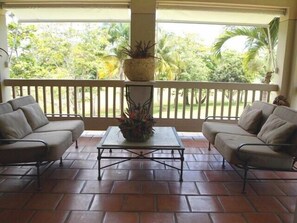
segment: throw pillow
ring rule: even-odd
[[[294,124],[286,121],[273,114],[271,114],[268,118],[266,122],[265,122],[257,136],[260,139],[264,142],[268,144],[281,144],[288,143],[292,135],[297,128],[297,126]],[[280,147],[274,146],[270,147],[275,150],[278,150],[282,148]]]
[[[238,124],[241,127],[250,133],[255,134],[258,132],[262,117],[262,111],[259,109],[254,109],[248,105],[249,106],[246,106],[242,114],[239,119]]]
[[[49,122],[47,118],[40,107],[38,103],[35,103],[24,106],[20,107],[20,108],[24,113],[32,129],[34,130],[45,125],[49,123]]]
[[[21,110],[17,110],[12,112],[0,115],[0,133],[3,139],[20,139],[31,133],[32,133],[32,129],[28,123],[24,114]]]

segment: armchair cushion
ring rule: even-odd
[[[33,130],[34,130],[45,125],[49,123],[49,121],[43,112],[38,103],[32,103],[34,104],[30,104],[23,106],[20,107],[20,108],[24,113],[26,117],[28,122]]]
[[[26,119],[26,118],[22,110],[17,110],[12,112],[0,115],[0,134],[2,138],[7,139],[20,139],[33,132],[32,131],[32,130]]]
[[[257,136],[260,139],[264,142],[268,144],[280,144],[287,143],[294,132],[297,128],[297,126],[294,124],[286,121],[273,114],[272,113],[262,127],[260,131]],[[272,149],[277,150],[281,149],[278,147],[273,146]]]
[[[253,108],[248,105],[244,110],[238,121],[238,125],[247,131],[252,134],[256,134],[259,130],[259,127],[261,123],[262,115],[262,111],[259,109],[257,109]]]

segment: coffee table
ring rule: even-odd
[[[168,167],[178,170],[180,174],[180,181],[183,182],[183,171],[184,151],[184,147],[174,127],[154,127],[154,135],[149,139],[145,142],[128,142],[123,136],[118,126],[109,126],[104,136],[100,142],[97,146],[98,152],[98,180],[101,180],[101,170],[108,167],[127,161],[137,159],[142,159],[154,161],[162,164]],[[165,162],[167,160],[176,160],[180,161],[180,168],[169,164]],[[101,160],[103,159],[115,160],[113,162],[104,166],[101,165]],[[113,150],[122,150],[126,151],[125,156],[119,156],[120,153],[113,154]],[[167,151],[171,151],[170,155],[164,156],[164,153],[160,153],[160,151]],[[104,152],[105,150],[109,150],[109,153]]]

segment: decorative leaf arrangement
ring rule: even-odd
[[[118,119],[120,123],[119,127],[125,139],[129,141],[140,142],[145,141],[150,138],[149,137],[153,135],[154,131],[153,126],[156,123],[154,119],[150,113],[148,108],[146,104],[142,105],[133,103],[125,110],[127,111],[123,112],[122,117]]]
[[[136,41],[136,43],[134,47],[133,47],[130,45],[127,46],[129,47],[123,47],[122,52],[130,57],[135,59],[136,58],[154,58],[154,55],[151,54],[150,49],[156,45],[155,43],[151,43],[150,41],[146,43],[145,41]]]

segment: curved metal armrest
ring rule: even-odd
[[[61,117],[75,117],[80,119],[83,120],[83,117],[81,115],[77,114],[57,114],[53,113],[53,114],[46,113],[45,115],[49,117],[58,117],[56,116]]]
[[[15,142],[13,143],[17,142],[21,142],[28,143],[34,142],[43,144],[45,147],[45,152],[47,153],[49,149],[48,143],[45,142],[45,141],[37,139],[0,139],[0,142],[3,142],[9,144],[7,143]]]
[[[209,119],[216,120],[216,119],[225,120],[235,119],[239,119],[239,116],[208,116],[203,120],[206,121]]]
[[[258,143],[244,143],[240,145],[237,148],[237,152],[240,152],[241,149],[243,149],[243,147],[248,146],[264,146],[279,147],[290,147],[297,146],[296,144],[274,144]]]

